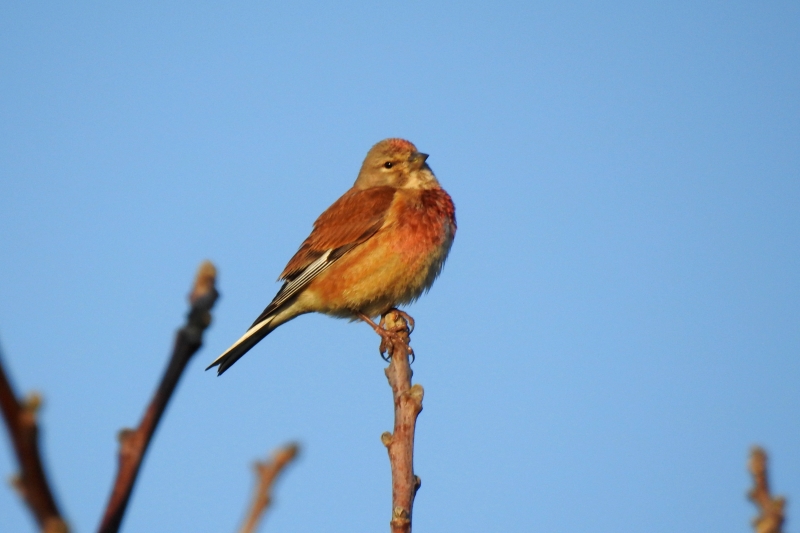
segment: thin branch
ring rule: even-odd
[[[295,459],[300,451],[297,443],[290,443],[274,452],[271,459],[264,462],[256,462],[254,466],[257,477],[257,482],[251,505],[243,525],[239,533],[255,533],[264,514],[271,504],[273,487],[277,479],[287,465]]]
[[[781,533],[785,516],[784,511],[786,500],[779,496],[775,497],[771,495],[768,481],[767,460],[767,453],[761,448],[757,446],[752,449],[748,467],[753,479],[753,487],[748,493],[748,498],[756,505],[760,514],[752,522],[754,529],[756,533]]]
[[[390,342],[381,345],[387,348],[390,361],[385,373],[393,392],[395,420],[393,433],[386,432],[382,434],[381,439],[388,451],[392,474],[392,518],[390,523],[391,533],[410,533],[414,498],[422,480],[413,473],[413,450],[416,419],[422,409],[423,389],[419,384],[411,385],[412,372],[410,366],[409,358],[413,353],[410,347],[410,332],[408,322],[404,313],[392,311],[385,316],[386,330],[393,334]]]
[[[25,400],[19,402],[0,360],[0,408],[13,445],[21,473],[13,478],[12,483],[23,499],[36,520],[41,530],[47,533],[67,533],[69,529],[59,510],[49,484],[42,462],[38,444],[39,430],[37,420],[37,413],[42,403],[41,397],[35,393],[30,394]]]
[[[203,332],[211,323],[211,309],[219,295],[215,287],[216,269],[212,263],[205,261],[200,265],[192,291],[189,297],[191,307],[187,317],[187,323],[177,332],[172,354],[161,381],[150,402],[137,429],[123,429],[119,434],[120,446],[118,460],[118,473],[98,531],[102,533],[111,533],[119,530],[128,503],[144,456],[157,426],[184,370],[192,357],[202,345]]]

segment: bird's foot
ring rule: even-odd
[[[394,311],[404,318],[408,324],[409,332],[413,331],[414,321],[407,313],[396,309],[392,309],[382,315],[378,325],[369,317],[360,312],[356,314],[365,322],[372,327],[375,332],[381,337],[381,342],[379,348],[379,352],[381,356],[385,361],[389,362],[391,358],[387,353],[392,353],[395,342],[404,342],[398,336],[399,332],[406,328],[402,326],[396,326],[392,328],[387,328],[385,318],[388,313]],[[410,358],[413,363],[415,356],[413,350],[409,345],[408,347]]]
[[[374,331],[381,337],[381,343],[379,347],[379,353],[384,360],[388,362],[390,358],[385,355],[388,349],[392,346],[395,334],[386,329],[384,325],[385,321],[383,316],[381,319],[380,324],[376,324],[372,319],[364,314],[359,312],[358,314],[359,318],[371,326]]]
[[[396,308],[392,308],[382,315],[379,325],[384,331],[389,331],[393,336],[387,341],[392,343],[398,339],[397,335],[407,327],[409,336],[413,332],[415,325],[414,319],[407,313]],[[405,321],[405,325],[396,325],[392,328],[387,328],[386,323],[386,316],[393,311]],[[386,348],[391,351],[393,344],[387,344],[386,338],[382,338],[381,348],[381,356],[388,362],[390,358],[382,356]],[[410,363],[413,363],[415,359],[415,353],[408,343],[401,340],[406,345],[410,359]]]
[[[380,326],[385,328],[385,318],[389,313],[394,312],[401,316],[407,323],[410,335],[414,330],[415,324],[415,320],[407,313],[403,311],[396,308],[392,308],[381,316]]]

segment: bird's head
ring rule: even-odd
[[[439,184],[430,168],[426,162],[428,155],[418,152],[416,148],[411,142],[401,139],[392,138],[381,141],[372,147],[368,153],[363,163],[354,187],[360,189],[365,189],[382,186],[412,189],[428,189],[439,188]]]

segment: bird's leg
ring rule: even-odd
[[[356,312],[358,317],[372,327],[375,332],[382,338],[379,348],[379,353],[384,360],[388,362],[389,358],[385,354],[391,346],[393,342],[394,333],[387,330],[384,326],[385,321],[383,315],[381,318],[380,324],[376,324],[371,318],[360,312]]]

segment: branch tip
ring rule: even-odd
[[[115,533],[119,530],[145,454],[168,403],[189,361],[202,345],[203,334],[211,321],[211,310],[219,295],[215,287],[216,269],[210,261],[204,261],[199,268],[189,298],[191,305],[186,322],[177,332],[171,355],[156,390],[150,400],[136,429],[123,429],[118,434],[119,447],[118,456],[118,469],[98,531],[102,533]]]
[[[770,492],[767,466],[768,458],[764,449],[755,445],[751,450],[751,454],[748,463],[748,468],[753,478],[753,487],[748,493],[748,497],[758,509],[759,515],[753,519],[752,523],[756,533],[781,533],[783,524],[785,520],[785,498],[779,496],[773,497]]]
[[[216,290],[215,286],[217,270],[211,261],[205,260],[200,265],[197,272],[192,291],[189,296],[189,302],[193,305],[201,298]]]
[[[42,395],[36,391],[31,391],[26,395],[21,404],[21,408],[35,417],[35,416],[42,407],[44,402]]]
[[[299,455],[300,447],[298,443],[290,443],[274,451],[269,460],[255,462],[254,467],[257,477],[257,481],[251,505],[243,525],[239,532],[243,533],[251,533],[255,532],[264,514],[272,502],[272,493],[275,482],[286,466]]]

